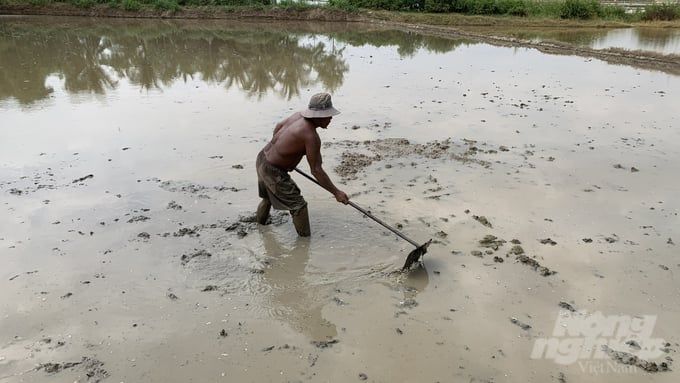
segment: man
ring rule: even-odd
[[[307,109],[293,114],[276,125],[272,139],[258,155],[256,163],[259,195],[262,199],[257,210],[257,222],[264,225],[268,220],[271,206],[278,210],[287,210],[291,213],[297,234],[305,237],[311,234],[307,204],[301,194],[299,189],[288,173],[294,169],[305,155],[311,168],[311,173],[322,186],[333,194],[338,202],[347,204],[349,200],[348,196],[334,185],[322,167],[322,159],[320,151],[321,141],[316,129],[321,128],[326,129],[330,123],[333,116],[341,113],[333,107],[330,94],[326,93],[320,93],[312,96]]]

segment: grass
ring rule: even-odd
[[[663,21],[670,21],[680,19],[680,2],[675,4],[660,4],[650,5],[645,7],[645,11],[643,15],[642,14],[642,19],[648,21],[654,21],[658,20]]]
[[[361,8],[368,9],[420,13],[453,13],[478,16],[508,16],[576,20],[597,20],[595,19],[626,21],[675,20],[680,19],[680,3],[648,6],[643,12],[627,13],[624,7],[612,5],[603,5],[597,0],[329,0],[329,4],[338,8],[357,9]]]

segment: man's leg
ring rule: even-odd
[[[264,181],[261,179],[259,171],[258,173],[258,194],[262,199],[258,206],[256,214],[256,219],[259,224],[265,225],[270,215],[271,204],[267,190]],[[260,159],[261,155],[258,155],[258,162]]]
[[[307,237],[311,235],[311,232],[309,219],[307,206],[305,205],[303,208],[296,210],[290,212],[292,217],[295,228],[299,236],[303,237]]]
[[[270,215],[271,203],[269,199],[263,198],[259,204],[257,209],[256,218],[258,223],[262,225],[265,225]]]

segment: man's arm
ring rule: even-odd
[[[320,151],[321,143],[319,136],[315,133],[305,136],[305,145],[306,155],[312,174],[321,185],[323,187],[334,195],[337,201],[345,204],[349,201],[349,197],[342,191],[337,188],[332,182],[322,166],[322,159]]]

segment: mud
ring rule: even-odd
[[[188,254],[183,254],[181,257],[181,264],[186,265],[194,259],[197,258],[209,258],[213,255],[205,250],[198,250],[198,251]]]
[[[522,254],[517,256],[516,260],[523,264],[527,265],[531,267],[541,275],[545,277],[550,276],[557,273],[557,272],[546,267],[541,265],[537,260],[526,255]]]
[[[559,307],[567,310],[571,312],[575,312],[577,311],[575,307],[571,304],[567,302],[563,301],[560,301],[558,305]]]
[[[104,363],[96,359],[89,357],[82,357],[82,361],[76,362],[50,363],[40,364],[36,369],[36,371],[43,371],[49,375],[56,375],[65,370],[76,369],[84,373],[86,382],[98,383],[109,377],[109,373],[103,368]]]
[[[340,164],[335,167],[334,171],[342,177],[345,181],[357,179],[359,174],[372,164],[392,159],[399,159],[406,160],[410,158],[421,159],[449,159],[464,163],[473,162],[488,167],[488,162],[474,158],[477,151],[474,141],[464,140],[457,144],[449,139],[442,141],[433,141],[422,144],[412,143],[408,140],[403,138],[388,138],[379,140],[357,141],[347,141],[325,144],[324,147],[340,146],[364,151],[365,152],[347,151],[342,152]],[[392,168],[388,163],[385,168]]]
[[[485,237],[478,242],[480,247],[491,249],[495,251],[499,249],[506,241],[497,237],[493,235],[486,235]]]
[[[25,19],[0,23],[0,68],[18,68],[0,79],[0,112],[5,129],[0,154],[0,254],[0,381],[88,381],[84,354],[114,382],[227,381],[492,381],[665,382],[677,380],[670,361],[678,356],[677,259],[678,179],[680,158],[675,105],[677,78],[667,73],[536,51],[361,26],[201,23],[59,20],[41,20],[37,30]],[[259,200],[254,170],[255,155],[270,137],[273,125],[316,91],[333,91],[335,105],[343,111],[321,135],[324,169],[352,199],[420,243],[434,237],[427,256],[407,273],[398,272],[413,247],[296,174],[292,174],[309,205],[312,237],[298,239],[287,212],[273,212],[268,225],[257,225],[253,214]],[[549,357],[531,357],[536,341],[553,337],[563,316],[600,313],[610,320],[655,316],[651,337],[661,340],[663,356],[640,359],[647,343],[640,339],[612,347],[612,354],[564,365]],[[593,374],[583,366],[634,367],[624,373]],[[91,173],[97,177],[71,183]]]
[[[491,228],[493,227],[491,223],[486,217],[482,216],[473,215],[473,219],[474,219],[483,225],[487,227]]]
[[[532,326],[526,323],[525,323],[514,317],[511,317],[510,320],[511,323],[519,327],[523,330],[527,331],[531,329],[533,327]]]
[[[605,345],[601,349],[610,357],[617,362],[622,364],[636,366],[649,373],[654,373],[667,371],[671,370],[668,362],[659,362],[661,363],[647,361],[627,352],[621,351],[617,351]]]
[[[80,178],[73,180],[72,183],[79,183],[86,180],[93,178],[94,178],[94,176],[93,174],[89,174],[89,175],[84,176]]]

